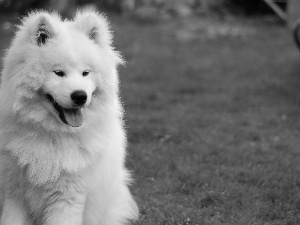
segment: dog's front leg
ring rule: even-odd
[[[30,225],[30,223],[28,219],[28,215],[26,210],[21,200],[20,202],[17,198],[10,196],[6,195],[4,201],[3,209],[1,219],[0,225]]]
[[[38,224],[47,225],[82,225],[82,220],[85,201],[85,196],[82,194],[73,194],[66,196],[62,196],[57,199],[48,205],[45,209],[42,219]]]

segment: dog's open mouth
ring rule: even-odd
[[[78,108],[72,108],[68,109],[63,107],[58,104],[50,94],[48,94],[46,95],[48,99],[52,104],[56,111],[57,111],[62,122],[69,125],[73,127],[78,127],[82,125],[83,121],[83,119],[82,108],[76,107]]]

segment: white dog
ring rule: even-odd
[[[116,67],[123,61],[111,45],[112,36],[105,18],[94,12],[78,13],[73,21],[62,21],[58,15],[44,12],[34,12],[24,19],[4,59],[0,95],[0,178],[2,194],[2,207],[1,225],[123,225],[138,217],[138,208],[129,191],[130,175],[124,166],[126,139],[124,132],[122,118],[122,108],[118,95],[118,79]]]

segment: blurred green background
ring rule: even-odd
[[[233,11],[248,14],[255,14],[268,13],[271,11],[264,2],[260,0],[183,0],[47,0],[43,1],[39,0],[0,0],[0,9],[2,13],[7,12],[16,12],[21,13],[25,12],[29,9],[38,8],[44,8],[58,11],[66,16],[70,16],[74,11],[75,9],[83,7],[95,7],[101,10],[107,10],[121,12],[132,10],[144,7],[154,7],[161,11],[169,12],[174,11],[179,11],[187,13],[202,13],[206,11],[217,11],[221,12],[228,11]],[[278,4],[284,8],[287,2],[281,0]]]

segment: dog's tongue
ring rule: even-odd
[[[78,127],[82,125],[83,121],[83,116],[82,112],[80,108],[76,108],[74,109],[63,109],[65,118],[68,124],[73,127]]]

